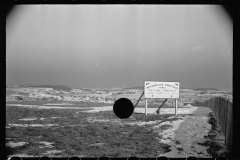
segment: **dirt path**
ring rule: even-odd
[[[175,131],[173,131],[173,136],[169,137],[167,142],[166,140],[166,144],[171,145],[170,149],[171,151],[164,154],[159,155],[161,156],[170,157],[181,157],[183,158],[193,156],[199,158],[211,158],[211,157],[207,152],[206,147],[198,144],[204,142],[204,136],[208,134],[208,133],[211,129],[211,125],[207,122],[208,120],[208,115],[211,110],[208,108],[204,107],[200,107],[190,115],[186,115],[183,120]],[[183,115],[179,115],[178,117],[183,117]]]

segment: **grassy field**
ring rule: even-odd
[[[136,121],[147,122],[159,120],[163,120],[159,123],[166,121],[173,121],[178,118],[166,119],[173,115],[147,115],[134,113],[130,118],[122,120],[116,117],[112,111],[102,111],[95,113],[85,113],[77,109],[72,110],[64,109],[36,109],[6,106],[6,110],[6,143],[15,142],[13,143],[23,142],[27,142],[25,145],[12,148],[8,144],[7,149],[7,155],[22,154],[37,156],[66,156],[99,157],[103,156],[112,157],[129,157],[133,156],[140,157],[157,157],[159,155],[168,151],[170,146],[158,142],[157,138],[162,138],[153,129],[151,124],[142,126],[129,124]],[[41,142],[47,142],[52,143],[52,146],[44,146]],[[92,106],[91,103],[82,103],[82,106]],[[36,102],[21,102],[24,104],[36,104]],[[163,130],[169,127],[167,124],[160,127]],[[35,118],[35,120],[21,120],[25,118]],[[14,124],[24,125],[27,127],[14,126]],[[47,102],[37,102],[38,106]],[[96,119],[97,117],[98,120],[92,122],[88,119]],[[33,127],[33,124],[43,125]],[[50,127],[46,125],[50,124],[55,125]]]

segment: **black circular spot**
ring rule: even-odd
[[[164,156],[160,156],[162,157],[158,157],[157,160],[168,160],[168,158]]]
[[[107,157],[100,157],[99,160],[109,160],[109,158]]]
[[[69,160],[80,160],[80,158],[75,156],[74,157],[70,157]]]
[[[195,156],[191,156],[186,159],[188,160],[197,160],[199,158],[193,157]]]
[[[48,157],[44,156],[39,158],[41,159],[39,160],[52,160]]]
[[[129,157],[128,160],[139,160],[139,158],[135,157]]]
[[[114,103],[113,107],[113,111],[117,117],[122,118],[120,119],[125,119],[130,117],[132,114],[134,110],[134,107],[132,103],[129,99],[125,98],[121,98],[119,99]]]

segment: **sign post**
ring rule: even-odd
[[[137,105],[141,99],[144,93],[144,90],[143,92],[138,100],[135,105],[134,107],[135,109]]]
[[[177,99],[175,99],[175,117],[177,114]]]
[[[147,99],[145,99],[145,115],[147,115]]]

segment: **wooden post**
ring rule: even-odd
[[[225,146],[227,143],[227,131],[228,133],[227,127],[228,121],[227,117],[229,116],[227,116],[228,112],[228,101],[230,100],[226,100],[225,111],[225,123],[226,121],[225,126]]]
[[[147,115],[147,99],[145,99],[145,115]]]
[[[134,107],[135,109],[137,105],[141,99],[144,93],[144,90],[142,94],[136,103]]]
[[[159,114],[160,109],[164,104],[167,100],[168,99],[165,99],[157,110],[156,113]]]
[[[177,99],[175,99],[175,117],[177,114]]]

